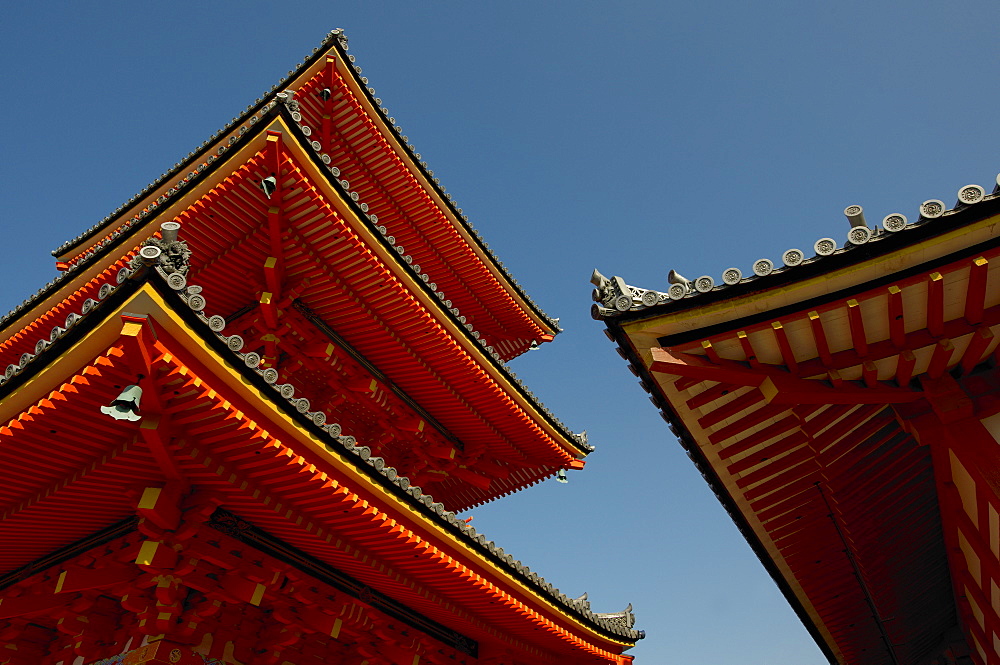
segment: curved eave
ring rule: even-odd
[[[338,70],[351,81],[355,96],[363,105],[369,117],[392,148],[403,160],[424,189],[476,254],[484,270],[488,271],[518,305],[521,312],[542,337],[538,341],[546,341],[559,332],[559,326],[535,304],[487,246],[417,157],[414,148],[404,140],[400,129],[388,122],[359,68],[352,64],[354,59],[346,53],[346,39],[338,29],[328,35],[319,48],[268,93],[245,110],[241,115],[210,139],[117,210],[76,238],[63,244],[52,253],[61,262],[72,262],[95,249],[94,241],[100,241],[129,218],[181,183],[174,183],[177,178],[186,179],[185,173],[194,174],[204,155],[239,140],[241,131],[253,120],[262,117],[275,102],[275,97],[280,91],[297,88],[307,83],[326,66],[326,56],[334,53]]]
[[[763,541],[743,514],[696,440],[669,402],[657,390],[650,393],[651,400],[681,445],[749,546],[830,664],[841,663],[835,652],[832,638],[813,607],[786,578],[785,572],[775,562]],[[640,384],[655,386],[656,381],[633,346],[627,334],[618,320],[610,319],[604,321],[612,341],[616,343],[621,354],[640,379]]]
[[[345,60],[346,54],[342,53],[336,64],[339,72],[347,75],[356,99],[360,100],[366,113],[397,156],[405,163],[423,190],[431,197],[450,223],[459,233],[467,246],[473,250],[481,265],[514,300],[542,334],[551,336],[558,333],[559,329],[555,322],[536,305],[488,247],[477,231],[470,225],[466,216],[460,213],[454,203],[418,156],[413,146],[404,140],[401,130],[388,121],[388,115],[376,101],[374,89],[369,87],[359,68],[351,65]]]
[[[560,443],[563,449],[574,458],[581,459],[591,451],[580,445],[576,435],[571,432],[548,411],[509,370],[499,357],[488,352],[480,342],[459,318],[458,310],[452,311],[429,285],[421,279],[385,235],[381,233],[359,206],[341,187],[335,185],[316,152],[305,147],[309,140],[297,128],[293,130],[282,115],[280,122],[283,131],[297,138],[292,144],[299,152],[300,164],[312,166],[311,174],[316,182],[323,182],[327,187],[326,195],[331,199],[337,199],[355,231],[367,247],[379,249],[379,257],[384,265],[391,267],[395,276],[408,292],[415,295],[426,309],[435,313],[435,317],[450,333],[449,337],[459,341],[467,354],[475,360],[478,366],[488,371],[493,381],[508,395],[516,396],[519,407],[531,414],[534,421],[545,424],[547,434]]]
[[[757,307],[757,311],[778,312],[813,298],[835,298],[838,292],[851,290],[868,282],[894,280],[920,269],[921,265],[952,255],[961,255],[971,245],[989,242],[996,234],[994,226],[1000,213],[1000,195],[990,195],[978,203],[949,211],[935,219],[922,220],[894,233],[883,231],[867,243],[842,249],[829,256],[812,258],[797,266],[778,269],[764,277],[747,278],[732,286],[717,286],[706,293],[694,293],[677,300],[671,300],[649,307],[639,306],[623,312],[614,312],[598,315],[599,320],[616,321],[623,325],[654,318],[671,317],[676,323],[669,334],[681,334],[698,329],[710,330],[714,325],[725,326],[727,322],[748,316],[749,307]]]
[[[310,492],[323,494],[327,476],[313,472],[318,468],[328,468],[346,483],[359,489],[396,520],[422,536],[406,545],[417,549],[421,539],[434,543],[448,556],[434,558],[442,567],[431,577],[451,587],[473,571],[506,591],[528,615],[549,626],[561,626],[567,639],[619,651],[632,645],[642,633],[615,627],[607,620],[579,610],[573,601],[484,538],[473,529],[391,472],[362,458],[357,447],[352,448],[315,425],[245,363],[244,355],[230,351],[221,337],[211,332],[204,316],[191,310],[180,296],[155,279],[151,282],[129,281],[120,286],[66,334],[25,367],[24,371],[0,386],[0,438],[16,438],[24,425],[13,426],[31,412],[28,423],[44,423],[49,410],[57,411],[66,400],[55,396],[77,377],[93,376],[88,402],[107,403],[117,389],[107,384],[130,374],[128,363],[116,368],[115,360],[99,361],[123,333],[121,317],[129,313],[150,319],[145,329],[165,350],[168,345],[177,354],[166,352],[157,361],[172,362],[174,358],[189,357],[209,398],[219,401],[219,408],[234,410],[237,418],[256,417],[284,439],[290,457],[300,456],[316,466],[304,477],[302,464],[279,464],[288,478],[280,482],[308,486]],[[75,526],[82,533],[59,532],[66,544],[86,535],[91,526],[89,521]],[[95,415],[97,438],[101,430],[119,427]],[[412,553],[386,550],[386,556],[412,562]],[[243,405],[240,410],[212,389],[214,385]],[[279,520],[261,527],[288,530],[284,513]],[[115,504],[121,510],[122,493],[116,493]],[[123,363],[128,354],[112,354]],[[100,381],[102,371],[109,372],[109,380]],[[91,403],[86,413],[98,411]]]
[[[509,371],[503,363],[486,352],[471,334],[425,283],[418,279],[384,236],[377,231],[360,208],[334,180],[316,152],[305,146],[308,142],[285,112],[279,113],[283,106],[266,108],[239,138],[209,162],[198,162],[205,165],[197,177],[146,213],[107,237],[88,260],[63,275],[61,280],[47,292],[39,295],[31,307],[25,308],[8,326],[8,330],[16,330],[12,324],[18,320],[29,323],[69,301],[78,278],[92,278],[116,263],[115,258],[131,245],[136,246],[156,232],[161,221],[173,219],[184,211],[192,202],[210,191],[239,165],[264,150],[266,130],[273,129],[294,138],[287,146],[297,152],[299,165],[311,169],[313,181],[325,183],[327,198],[336,201],[358,231],[365,234],[368,247],[379,248],[383,263],[392,267],[400,280],[450,330],[453,339],[459,341],[479,366],[487,370],[508,396],[514,397],[520,405],[573,458],[580,459],[589,452],[566,427],[555,418]]]
[[[995,352],[995,328],[1000,325],[998,204],[996,197],[840,254],[732,287],[605,318],[608,333],[754,551],[831,662],[850,662],[849,650],[860,651],[860,642],[884,643],[877,631],[911,632],[894,647],[932,650],[949,625],[950,586],[929,457],[898,426],[878,398],[848,408],[840,397],[828,404],[820,399],[829,382],[857,392],[876,390],[891,404],[921,397],[912,377],[930,371],[970,374]],[[922,517],[914,528],[901,517],[887,529],[875,529],[866,512],[876,504],[852,507],[845,528],[876,536],[863,536],[851,542],[868,550],[860,565],[881,571],[895,554],[879,548],[878,536],[915,544],[903,579],[921,580],[926,597],[908,602],[890,627],[871,619],[872,610],[854,608],[858,629],[845,629],[843,588],[859,599],[870,592],[859,587],[849,571],[829,580],[781,552],[809,547],[794,540],[816,526],[807,520],[813,516],[830,535],[835,531],[818,493],[806,509],[795,507],[813,479],[802,431],[813,417],[834,433],[817,449],[835,448],[839,482],[853,473],[864,474],[894,458],[900,464],[876,474],[887,489],[876,498],[892,509],[874,513]],[[681,364],[774,374],[820,392],[790,417],[794,396],[781,400],[755,393],[759,389],[698,372],[663,377],[678,369],[652,371],[654,348],[663,347]],[[906,596],[913,587],[893,587],[892,575],[870,582],[886,603]],[[885,448],[891,449],[884,459],[870,452]],[[794,522],[799,511],[807,513],[805,523]],[[846,492],[840,511],[854,499]]]

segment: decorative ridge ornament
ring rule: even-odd
[[[177,222],[170,221],[161,223],[161,236],[148,238],[139,251],[139,255],[145,265],[152,267],[164,278],[169,286],[175,290],[183,289],[186,284],[186,279],[190,264],[191,251],[186,242],[178,239],[178,235],[181,225]]]

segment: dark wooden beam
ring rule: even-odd
[[[983,326],[976,331],[972,336],[959,364],[965,373],[971,372],[973,368],[981,362],[986,350],[993,341],[994,335],[991,328]]]
[[[775,377],[767,377],[760,385],[760,390],[769,403],[776,404],[889,404],[910,402],[922,398],[922,392],[904,388],[878,387],[869,387],[846,383],[840,387],[827,386],[822,382],[814,380],[806,380],[790,377],[786,380]]]
[[[897,384],[901,387],[906,387],[912,378],[916,360],[915,354],[911,351],[907,349],[901,352],[898,356],[897,362],[896,377]]]
[[[747,334],[745,331],[737,331],[737,338],[745,354],[746,360],[752,368],[760,365],[757,355]]]
[[[950,339],[941,339],[934,347],[929,365],[926,373],[931,379],[936,379],[942,376],[950,363],[952,357],[954,353],[954,346]]]

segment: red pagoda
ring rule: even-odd
[[[559,327],[534,304],[496,259],[407,141],[348,52],[347,38],[338,30],[271,92],[107,218],[54,252],[62,274],[0,321],[0,659],[3,665],[148,663],[277,665],[616,664],[632,662],[624,652],[640,638],[631,610],[594,614],[585,598],[570,599],[454,514],[583,465],[591,446],[547,411],[505,367],[508,360],[554,337]]]
[[[916,221],[894,212],[873,228],[858,205],[844,210],[851,225],[844,246],[831,237],[816,241],[813,256],[799,249],[786,250],[778,267],[771,259],[756,260],[749,275],[730,267],[719,282],[707,275],[690,281],[671,271],[665,291],[635,287],[594,271],[594,312],[649,396],[832,664],[990,665],[1000,662],[1000,381],[997,338],[1000,307],[1000,185],[990,194],[978,185],[963,186],[953,209],[936,199],[923,203]]]

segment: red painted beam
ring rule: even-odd
[[[982,361],[984,353],[993,340],[994,335],[990,327],[982,327],[973,334],[965,351],[960,362],[963,372],[968,373],[977,365]]]
[[[944,308],[943,281],[943,276],[938,272],[934,272],[929,275],[927,286],[928,290],[927,309],[927,329],[934,337],[939,337],[943,334],[944,322],[943,314]]]
[[[948,367],[955,350],[953,345],[950,339],[942,339],[935,345],[929,365],[926,373],[930,378],[935,379],[940,378]]]
[[[798,368],[794,353],[782,324],[778,321],[773,321],[771,325],[783,362],[792,373],[796,373]]]
[[[704,350],[707,357],[710,360],[714,363],[719,363],[721,359],[710,340],[703,340],[701,343],[702,349]]]
[[[896,285],[888,287],[888,320],[891,339],[896,348],[900,349],[904,348],[906,343],[905,324],[902,300],[901,289]]]
[[[737,338],[744,352],[746,360],[752,368],[760,366],[760,363],[747,334],[745,331],[737,331]]]
[[[912,378],[916,360],[915,354],[910,349],[905,349],[898,355],[896,372],[895,375],[897,384],[901,387],[907,387]]]
[[[982,322],[987,283],[988,263],[987,259],[981,256],[973,261],[970,267],[969,283],[966,296],[965,313],[965,318],[969,323],[974,325]]]
[[[853,345],[859,356],[863,358],[868,355],[868,345],[860,303],[854,299],[849,299],[847,302],[849,323]]]

